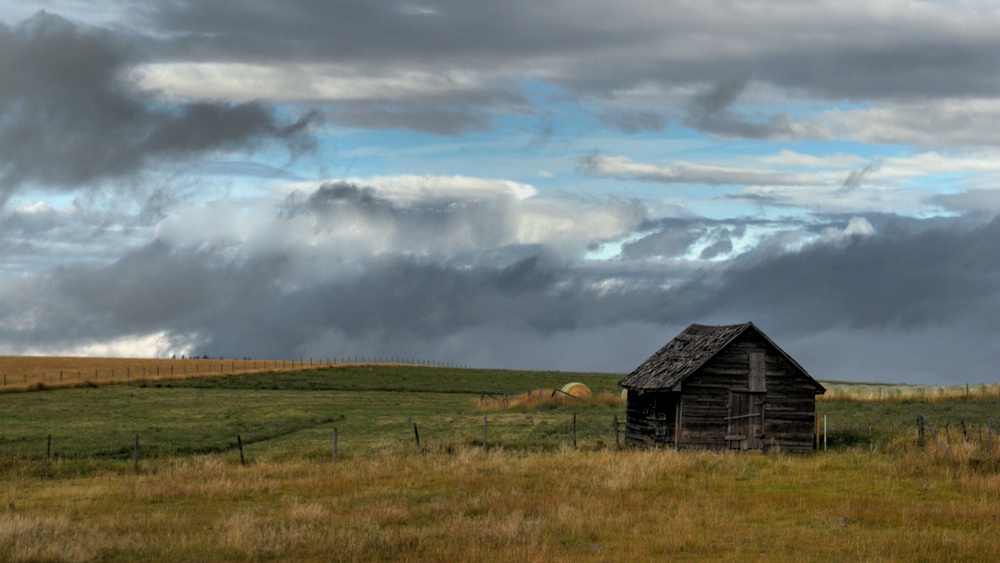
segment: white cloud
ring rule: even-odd
[[[350,66],[314,63],[268,65],[264,64],[209,62],[158,62],[135,67],[133,77],[141,88],[158,92],[170,99],[222,99],[242,102],[254,100],[335,102],[377,100],[396,102],[414,99],[431,99],[436,96],[482,92],[496,87],[506,78],[470,70],[412,70],[392,69],[381,72]]]
[[[832,137],[850,139],[867,143],[890,144],[908,144],[922,146],[952,146],[957,147],[1000,146],[1000,98],[981,98],[948,98],[907,102],[903,101],[883,103],[860,109],[830,109],[804,117]]]
[[[594,155],[585,157],[581,161],[581,167],[585,172],[596,175],[622,177],[646,181],[668,183],[692,183],[718,185],[800,184],[808,181],[807,177],[794,173],[768,168],[735,167],[720,164],[683,161],[674,161],[667,165],[661,166],[640,163],[623,156],[607,156]]]

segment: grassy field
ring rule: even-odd
[[[533,409],[496,409],[506,391],[511,396],[529,389],[548,391],[572,381],[583,382],[597,393],[614,391],[619,376],[604,374],[578,374],[393,366],[342,366],[292,372],[247,374],[76,388],[0,395],[0,455],[36,459],[44,453],[51,434],[57,465],[69,472],[89,468],[100,462],[131,459],[137,432],[143,458],[221,452],[234,453],[238,436],[252,454],[279,452],[293,456],[320,457],[331,455],[333,427],[338,430],[338,454],[365,454],[396,445],[415,444],[413,425],[417,423],[423,447],[444,448],[483,444],[483,418],[487,417],[487,442],[493,446],[552,448],[571,443],[575,412],[579,447],[601,447],[614,443],[613,416],[624,417],[622,402],[550,401]],[[481,401],[483,391],[494,394]]]
[[[7,478],[0,489],[0,559],[65,561],[116,560],[476,561],[847,560],[949,561],[994,560],[1000,557],[999,478],[994,457],[989,465],[976,453],[965,448],[948,453],[902,450],[870,454],[854,449],[797,457],[601,450],[530,453],[501,449],[462,448],[449,453],[417,454],[409,450],[384,451],[335,463],[298,460],[269,460],[242,466],[221,455],[169,458],[135,474],[115,472],[51,479]]]
[[[355,365],[275,373],[228,374],[0,394],[0,561],[181,560],[392,560],[561,561],[806,559],[811,560],[988,560],[1000,557],[1000,448],[992,445],[1000,398],[984,392],[941,399],[858,400],[845,393],[817,404],[828,423],[829,451],[804,456],[617,450],[612,420],[625,418],[615,375]],[[552,399],[551,390],[572,381],[584,382],[595,393],[595,400]],[[928,417],[940,438],[916,447],[916,416]],[[47,438],[51,436],[53,456],[45,479]],[[243,440],[247,464],[240,465],[236,435]],[[140,441],[138,472],[132,463],[136,433]],[[338,458],[332,460],[332,433],[338,429]],[[414,423],[419,427],[421,450],[415,448]],[[483,418],[489,435],[483,448]]]

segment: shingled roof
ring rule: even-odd
[[[746,331],[751,329],[757,332],[794,366],[812,380],[811,376],[752,323],[748,322],[743,324],[715,326],[692,324],[623,379],[618,385],[624,388],[642,390],[671,389],[706,363]],[[826,389],[813,380],[820,392]]]

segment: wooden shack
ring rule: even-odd
[[[716,449],[765,450],[773,448],[791,452],[813,451],[815,440],[815,397],[826,390],[794,360],[753,324],[749,323],[720,326],[692,324],[623,379],[618,385],[627,390],[626,441],[632,445],[672,446],[677,449]]]

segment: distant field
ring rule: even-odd
[[[314,361],[211,359],[146,359],[36,356],[0,356],[0,392],[23,390],[41,385],[45,387],[69,387],[87,384],[104,384],[117,382],[150,381],[242,373],[295,370],[330,364],[326,362]]]

